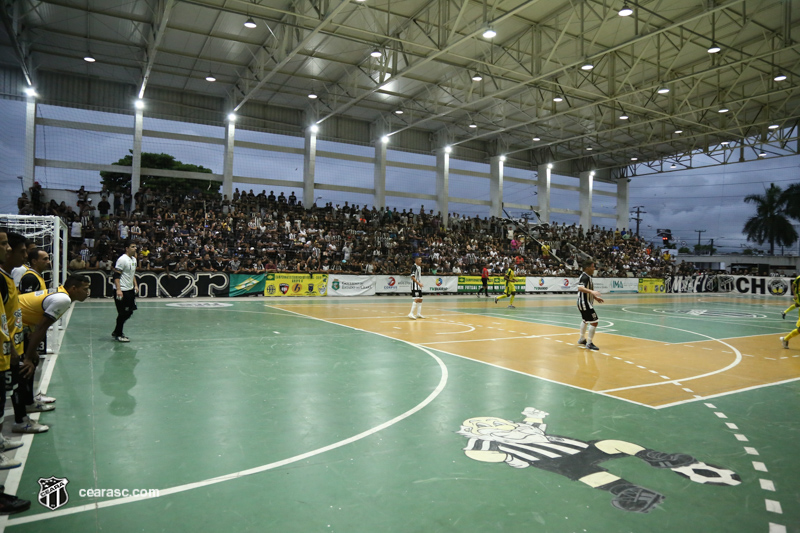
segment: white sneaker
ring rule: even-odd
[[[420,314],[419,314],[414,318],[419,319],[425,319],[428,318],[424,316]]]
[[[0,452],[12,450],[21,447],[23,444],[21,440],[15,439],[10,439],[0,435]]]
[[[37,422],[32,420],[26,416],[22,423],[15,423],[12,427],[12,432],[15,433],[32,434],[41,433],[45,432],[49,430],[49,426],[41,424]]]
[[[43,412],[52,411],[56,408],[54,405],[42,402],[36,401],[35,399],[34,404],[26,405],[26,413]]]
[[[784,349],[788,349],[789,347],[788,342],[784,337],[780,337],[780,340]]]
[[[0,453],[0,470],[10,469],[18,467],[22,464],[19,460],[8,457],[4,454]]]
[[[37,402],[46,403],[46,404],[50,403],[54,403],[56,402],[56,398],[47,396],[40,392],[35,396],[34,400]]]
[[[408,316],[407,314],[408,318],[416,320],[417,317],[410,313]]]

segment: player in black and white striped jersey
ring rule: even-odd
[[[418,255],[415,259],[410,273],[411,283],[411,294],[413,299],[412,307],[408,317],[412,319],[422,319],[427,318],[421,314],[423,298],[422,300],[422,290],[423,286],[421,282],[421,269],[422,257]]]
[[[583,346],[591,350],[599,350],[599,348],[593,344],[593,339],[596,328],[598,324],[598,318],[593,306],[594,301],[600,303],[604,302],[599,291],[594,291],[592,277],[596,268],[595,262],[590,259],[583,262],[583,271],[580,276],[578,282],[578,296],[577,305],[583,319],[581,324],[578,345]]]

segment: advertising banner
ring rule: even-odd
[[[716,281],[716,287],[719,292],[729,292],[752,295],[791,298],[791,286],[792,278],[741,276],[718,275]]]
[[[665,291],[665,280],[657,278],[639,278],[638,281],[638,292],[645,294],[663,294]]]
[[[328,279],[328,274],[278,273],[269,273],[266,275],[264,296],[325,296],[327,293]]]
[[[411,287],[411,282],[409,276],[394,276],[378,275],[376,278],[376,293],[383,294],[405,294],[410,295]]]
[[[266,274],[230,274],[229,296],[243,296],[253,294],[263,295],[265,290]]]
[[[173,273],[146,271],[138,271],[135,276],[138,282],[140,298],[163,298],[222,297],[229,296],[229,274],[221,272],[177,272]],[[98,270],[83,270],[74,273],[86,276],[91,280],[91,298],[112,298],[116,295],[112,273]]]
[[[532,293],[539,292],[573,292],[577,291],[577,282],[578,278],[558,277],[527,277],[526,292]]]
[[[594,289],[606,294],[611,293],[637,293],[639,289],[639,283],[638,278],[593,278]]]
[[[376,276],[335,275],[331,273],[328,280],[328,293],[332,296],[370,296],[376,294],[376,284],[377,280]]]
[[[423,286],[422,291],[423,294],[430,293],[456,293],[458,289],[458,278],[454,276],[422,276],[421,282]]]
[[[457,281],[458,285],[457,289],[459,294],[476,294],[482,287],[481,276],[459,276]],[[495,294],[505,292],[505,281],[502,276],[489,276],[487,284],[489,292]],[[518,294],[526,290],[526,278],[519,278],[515,284]]]

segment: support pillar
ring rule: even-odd
[[[552,169],[549,163],[538,167],[538,182],[537,187],[538,209],[539,217],[543,223],[550,223],[550,193]]]
[[[225,131],[225,148],[223,164],[223,189],[222,194],[227,196],[230,201],[232,198],[233,184],[233,164],[235,140],[235,118],[229,116]]]
[[[375,142],[374,180],[374,207],[379,210],[386,206],[386,159],[388,138],[383,137]]]
[[[496,217],[502,217],[503,201],[504,173],[504,166],[505,156],[495,156],[490,158],[490,171],[491,175],[490,182],[490,194],[491,202],[490,215]]]
[[[617,220],[616,227],[620,231],[629,227],[629,222],[630,218],[629,211],[629,180],[625,178],[617,179],[617,203],[616,207],[617,215]]]
[[[592,225],[592,207],[593,185],[594,172],[580,172],[579,177],[580,183],[579,187],[580,191],[580,224],[582,227],[584,233],[590,229]]]
[[[309,208],[314,202],[315,169],[317,144],[317,136],[318,128],[315,124],[306,129],[305,134],[304,156],[303,179],[303,206]]]
[[[35,96],[28,96],[26,103],[26,118],[25,139],[23,177],[22,184],[23,192],[27,193],[32,186],[35,180],[35,157],[36,135],[36,126],[35,122],[37,109],[37,105]]]
[[[447,228],[449,203],[449,162],[450,154],[447,149],[439,149],[436,153],[436,177],[437,209],[441,213],[443,226]]]
[[[135,111],[134,136],[133,152],[132,157],[131,192],[131,198],[139,191],[141,180],[141,161],[142,143],[143,121],[143,108],[137,107]]]

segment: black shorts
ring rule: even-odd
[[[488,283],[488,278],[482,278],[482,283],[483,287],[487,287]]]
[[[136,295],[136,290],[130,290],[128,291],[123,291],[122,294],[123,294],[122,299],[115,299],[115,303],[118,313],[133,313],[137,308],[135,301]]]
[[[413,289],[412,288],[411,293],[412,298],[422,298],[422,293],[421,289]]]
[[[589,309],[581,310],[580,311],[583,321],[590,323],[598,321],[597,315],[594,309],[590,307]]]

